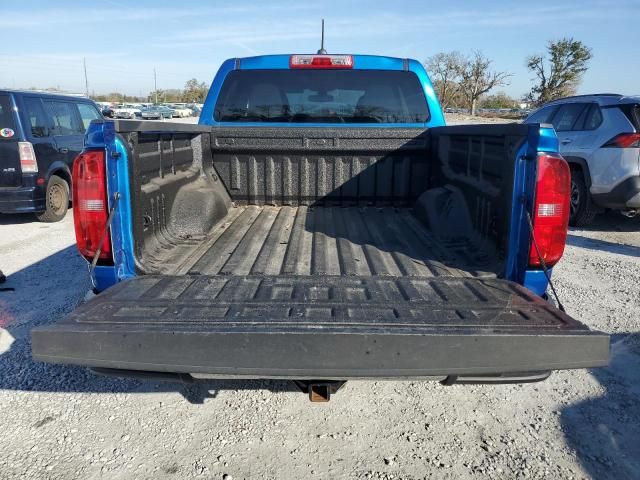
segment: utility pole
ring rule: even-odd
[[[85,86],[86,94],[87,98],[89,98],[89,94],[88,81],[86,65],[86,58],[83,57],[84,76],[85,78]]]
[[[157,83],[156,70],[155,67],[153,71],[154,73],[154,86],[155,100],[155,104],[159,103],[158,102],[158,96]]]

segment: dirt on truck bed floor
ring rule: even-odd
[[[399,276],[407,275],[464,277],[475,276],[496,276],[480,270],[487,267],[489,254],[484,253],[469,240],[459,239],[447,241],[437,240],[415,216],[410,208],[338,207],[249,207],[233,207],[228,215],[214,231],[215,235],[196,252],[185,266],[184,272],[212,275],[280,274],[365,276],[376,275]]]
[[[90,287],[85,264],[75,252],[71,212],[60,224],[39,224],[28,216],[0,216],[0,267],[9,278],[3,286],[16,290],[0,292],[0,478],[222,478],[224,474],[237,478],[298,478],[311,475],[340,478],[602,478],[629,479],[640,477],[640,230],[640,221],[613,214],[599,217],[590,229],[571,231],[565,257],[553,271],[558,292],[569,313],[590,326],[613,334],[612,362],[609,368],[556,372],[544,383],[504,386],[446,386],[424,382],[350,382],[327,404],[312,404],[286,381],[215,381],[202,386],[120,380],[97,376],[85,369],[34,363],[31,359],[29,330],[35,326],[55,322],[82,301]]]

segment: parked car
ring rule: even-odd
[[[609,336],[589,329],[543,299],[552,267],[560,260],[566,242],[570,192],[569,166],[558,153],[555,130],[538,124],[503,124],[447,126],[422,63],[400,58],[348,55],[277,55],[228,60],[221,65],[197,125],[94,121],[87,136],[93,140],[74,163],[80,205],[92,206],[74,213],[78,250],[96,268],[91,271],[99,294],[58,324],[47,324],[32,330],[32,350],[36,360],[87,366],[111,374],[182,379],[225,377],[293,379],[314,400],[327,400],[347,379],[424,378],[453,383],[511,383],[544,380],[551,370],[605,366],[609,356]],[[109,207],[117,208],[114,221],[108,225]]]
[[[115,113],[112,107],[110,106],[102,106],[101,111],[102,115],[107,118],[115,118]]]
[[[174,114],[174,110],[163,105],[154,105],[142,110],[141,114],[141,118],[146,120],[157,119],[161,119],[172,118]]]
[[[180,118],[192,117],[193,113],[192,109],[191,109],[185,105],[168,105],[168,108],[171,108],[173,111],[173,117]]]
[[[202,110],[202,107],[198,105],[194,104],[190,104],[186,106],[192,110],[192,115],[195,116],[199,116]]]
[[[557,132],[560,144],[560,152],[570,165],[572,182],[570,224],[576,226],[587,226],[599,211],[606,209],[618,210],[630,217],[640,213],[640,97],[632,97],[616,94],[578,95],[549,103],[533,112],[524,123],[551,123]]]
[[[55,222],[64,218],[69,204],[72,181],[71,171],[73,160],[82,151],[84,134],[91,121],[102,118],[99,108],[88,98],[24,91],[0,90],[0,213],[15,213],[34,212],[39,220],[45,222]]]
[[[111,102],[110,102],[99,101],[95,102],[97,106],[100,110],[102,114],[105,118],[114,118],[114,114],[113,109]]]
[[[117,106],[114,110],[114,118],[131,119],[135,119],[141,116],[141,110],[139,107],[129,104],[122,104]]]

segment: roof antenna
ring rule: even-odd
[[[321,36],[321,47],[317,52],[317,54],[327,54],[327,52],[324,48],[324,19],[322,19]]]

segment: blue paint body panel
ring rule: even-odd
[[[536,294],[540,296],[544,295],[547,289],[548,285],[548,281],[543,271],[541,270],[526,270],[524,278],[521,284]],[[552,272],[551,268],[547,270],[551,277]]]
[[[518,219],[521,236],[520,242],[510,246],[510,251],[514,251],[518,252],[518,261],[520,265],[528,265],[528,254],[530,246],[530,234],[528,222],[524,208],[518,215],[513,217],[514,221],[511,223],[516,224],[515,219]],[[559,142],[555,130],[550,126],[541,125],[538,132],[535,151],[530,149],[529,155],[533,155],[533,159],[539,152],[548,153],[559,153]],[[546,292],[548,285],[548,281],[542,270],[525,270],[522,276],[518,275],[512,278],[507,277],[523,285],[535,293],[542,296]],[[534,161],[529,161],[529,172],[527,176],[528,180],[521,186],[521,196],[528,207],[531,211],[534,200],[536,177],[536,170]],[[552,269],[548,269],[549,277],[551,277]],[[523,204],[522,199],[520,204]]]
[[[114,205],[115,191],[121,195],[115,210],[110,231],[114,262],[114,266],[95,266],[93,282],[97,291],[102,291],[120,281],[135,276],[135,268],[133,264],[133,239],[127,150],[120,138],[116,135],[113,121],[92,122],[85,136],[85,149],[105,149],[108,202],[110,210]]]
[[[116,273],[116,268],[111,266],[96,266],[93,273],[93,281],[95,292],[101,292],[114,285],[119,282]]]
[[[135,276],[134,249],[130,195],[128,155],[126,146],[115,132],[113,121],[92,122],[85,137],[85,149],[105,148],[107,163],[109,206],[113,205],[114,193],[119,192],[121,197],[115,213],[111,230],[111,237],[114,254],[114,266],[99,266],[95,269],[94,278],[97,291],[101,291],[125,279]],[[558,140],[554,130],[543,125],[539,130],[532,128],[528,138],[517,153],[511,227],[504,277],[523,285],[538,295],[543,295],[547,288],[547,279],[542,271],[527,269],[530,237],[526,214],[533,204],[536,178],[536,157],[538,152],[558,152]],[[432,84],[423,66],[415,60],[365,55],[354,55],[354,69],[393,70],[407,70],[416,74],[423,88],[430,112],[429,122],[416,124],[300,124],[301,127],[364,127],[369,128],[414,127],[428,128],[446,125],[444,116]],[[214,121],[213,116],[215,105],[226,76],[235,69],[289,69],[290,54],[252,57],[226,60],[221,66],[213,80],[199,120],[200,125],[222,126],[227,124]],[[260,123],[243,123],[234,122],[232,126],[264,126]],[[284,124],[270,123],[270,128],[278,125],[295,128],[295,124],[288,123]]]

